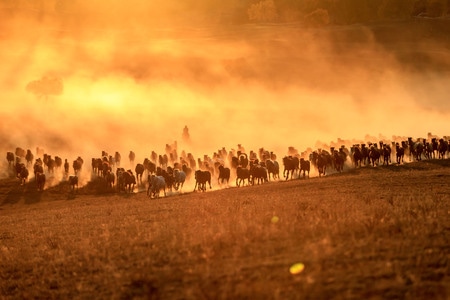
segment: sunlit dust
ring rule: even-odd
[[[136,161],[141,161],[153,151],[163,155],[166,144],[178,143],[179,152],[191,153],[198,159],[219,149],[236,150],[238,144],[255,151],[262,147],[276,153],[280,159],[291,145],[300,151],[317,145],[327,147],[336,140],[363,140],[367,136],[402,136],[425,137],[428,132],[442,136],[446,134],[450,110],[448,99],[449,73],[436,67],[418,71],[418,61],[404,59],[402,55],[413,48],[435,66],[450,62],[450,51],[438,42],[426,43],[405,39],[394,45],[382,43],[372,27],[357,25],[305,28],[298,24],[246,24],[224,25],[182,14],[187,5],[168,1],[156,10],[154,4],[133,1],[124,5],[115,0],[106,10],[103,4],[79,1],[56,9],[54,1],[42,1],[44,13],[38,18],[29,9],[11,14],[2,11],[0,59],[0,72],[2,103],[0,134],[2,152],[10,151],[18,147],[33,149],[40,146],[53,155],[60,154],[71,161],[82,155],[86,161],[104,151],[111,153],[118,151],[125,156],[132,149],[136,154]],[[26,90],[27,83],[49,76],[60,79],[64,86],[62,93],[50,90],[43,96]],[[189,126],[190,142],[182,141],[182,129]],[[403,39],[403,34],[391,38]]]
[[[130,97],[129,93],[127,93],[125,88],[118,82],[107,81],[103,81],[93,86],[93,89],[89,92],[88,99],[87,103],[91,103],[95,105],[116,111],[123,108],[127,101],[129,101]]]

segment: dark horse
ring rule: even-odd
[[[294,156],[285,156],[283,159],[284,168],[283,175],[287,181],[289,178],[289,173],[291,174],[290,176],[291,180],[294,176],[294,174],[299,168],[299,158]]]
[[[400,143],[396,143],[396,161],[398,165],[404,161],[405,149],[398,144]]]
[[[333,153],[333,160],[335,168],[336,171],[341,172],[343,171],[344,166],[346,159],[346,153],[341,150],[334,150]]]
[[[306,176],[306,172],[308,173],[308,177],[309,177],[310,169],[310,161],[303,158],[301,158],[300,161],[300,173],[301,175],[303,171],[303,178],[307,177]]]
[[[356,168],[357,167],[362,165],[363,155],[360,148],[359,149],[359,145],[354,145],[352,148],[352,156],[353,162]]]
[[[316,151],[314,151],[313,154],[313,163],[317,169],[320,177],[326,173],[326,168],[328,164],[327,154],[322,153],[324,152],[319,153]]]
[[[265,162],[268,173],[268,178],[270,181],[270,174],[272,174],[272,177],[275,181],[275,179],[279,179],[279,166],[277,161],[268,159],[266,162]]]

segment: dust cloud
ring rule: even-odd
[[[307,28],[291,24],[248,24],[230,25],[203,19],[194,14],[180,14],[185,9],[167,2],[160,13],[139,1],[127,1],[125,6],[114,0],[108,9],[92,4],[80,5],[62,17],[49,9],[38,15],[32,11],[20,10],[13,13],[3,7],[0,29],[0,79],[2,101],[0,135],[2,152],[12,151],[17,147],[34,150],[39,146],[54,155],[60,155],[72,160],[81,155],[87,162],[92,157],[99,157],[103,150],[112,154],[118,150],[124,158],[131,149],[136,153],[138,162],[149,156],[152,150],[163,154],[165,145],[177,141],[179,150],[193,153],[196,158],[225,147],[229,151],[241,144],[248,150],[256,150],[262,147],[282,157],[290,145],[302,151],[321,143],[326,144],[337,140],[363,139],[368,135],[425,137],[428,132],[441,136],[448,134],[450,73],[435,66],[450,65],[450,50],[435,41],[423,43],[391,36],[400,42],[385,45],[371,28],[359,25],[318,28]],[[26,90],[27,83],[44,78],[60,78],[64,88],[60,95],[39,96]],[[181,141],[182,129],[187,125],[190,131],[191,143]],[[430,63],[423,67],[416,55]]]

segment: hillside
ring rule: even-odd
[[[58,185],[38,194],[29,186],[19,187],[14,179],[0,180],[0,292],[4,299],[27,298],[88,298],[95,294],[97,299],[126,298],[153,299],[249,299],[378,299],[382,298],[423,299],[446,299],[450,296],[449,197],[450,160],[431,160],[400,165],[347,169],[344,173],[307,179],[268,183],[260,186],[221,189],[204,193],[190,192],[151,200],[143,193],[126,194],[104,193],[92,183],[72,193],[67,185]],[[294,263],[303,263],[304,269],[300,274],[290,274],[289,269]]]
[[[140,198],[146,198],[146,179],[144,178],[144,186],[136,186],[132,194],[127,194],[123,192],[118,193],[115,189],[110,189],[106,187],[104,179],[94,176],[79,187],[76,191],[72,191],[67,179],[54,179],[55,183],[52,183],[52,177],[47,181],[47,185],[53,185],[42,192],[38,192],[36,189],[34,178],[29,181],[23,186],[19,185],[19,180],[13,177],[5,179],[0,179],[0,204],[5,210],[9,207],[16,209],[25,204],[34,204],[58,201],[70,199],[79,199],[95,197],[102,198],[114,197],[118,196]],[[337,173],[333,170],[328,170],[328,176],[319,179],[315,170],[312,170],[310,178],[286,181],[282,180],[276,180],[262,185],[246,186],[245,189],[260,189],[263,194],[270,190],[283,188],[283,185],[304,185],[312,190],[319,189],[316,185],[325,181],[345,177],[354,178],[353,176],[362,177],[361,180],[367,176],[374,177],[381,173],[380,178],[386,172],[389,177],[396,178],[401,181],[408,178],[403,175],[416,171],[431,173],[445,171],[450,165],[450,160],[434,160],[426,160],[419,162],[407,162],[401,165],[394,164],[387,166],[377,166],[379,167],[364,166],[361,168],[355,168],[347,162],[343,173]],[[235,182],[235,176],[232,176],[229,186],[217,184],[217,178],[212,179],[213,190],[208,190],[208,196],[211,192],[232,193],[241,193],[242,188],[237,188]],[[192,192],[196,180],[192,178],[186,182],[183,192],[175,191],[166,193],[168,199],[181,196],[184,198],[197,197],[199,192]],[[398,172],[401,176],[395,176]]]

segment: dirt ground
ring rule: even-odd
[[[357,168],[349,167],[343,173],[311,178],[272,182],[256,186],[221,188],[203,193],[187,190],[156,199],[149,199],[143,190],[130,194],[106,191],[97,180],[73,193],[65,182],[39,193],[31,182],[21,187],[15,178],[0,180],[0,292],[3,299],[49,298],[146,299],[447,299],[450,295],[450,207],[450,160],[430,160],[399,165]],[[290,268],[300,266],[296,275]]]

